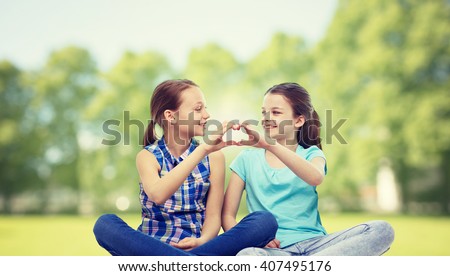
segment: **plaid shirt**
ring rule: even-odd
[[[204,222],[205,215],[207,194],[210,184],[209,178],[210,174],[210,169],[208,156],[206,156],[194,169],[184,182],[178,189],[164,204],[160,205],[153,202],[149,199],[144,191],[142,183],[140,183],[140,200],[142,208],[142,223],[138,229],[144,233],[154,237],[166,243],[179,241],[186,237],[200,237],[202,226]],[[150,145],[146,146],[145,149],[154,154],[161,167],[159,174],[162,177],[169,172],[178,164],[184,160],[188,155],[192,153],[199,144],[196,140],[192,139],[190,146],[178,159],[172,155],[166,145],[163,137]]]

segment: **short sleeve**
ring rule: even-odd
[[[327,167],[326,158],[322,150],[320,149],[316,146],[312,146],[308,148],[307,151],[305,158],[306,160],[310,161],[316,157],[320,157],[324,159],[325,161],[324,173],[327,174]]]
[[[245,158],[246,152],[247,151],[243,150],[238,155],[232,162],[230,166],[230,169],[234,172],[245,182],[246,182],[246,177],[245,162]]]

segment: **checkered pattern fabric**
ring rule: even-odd
[[[159,239],[164,242],[177,242],[186,237],[200,237],[201,231],[205,216],[207,194],[210,184],[209,178],[210,174],[210,169],[208,156],[206,156],[194,169],[177,191],[163,204],[159,205],[153,202],[149,199],[144,191],[142,183],[140,183],[140,200],[142,208],[142,223],[138,229],[144,233]],[[161,167],[160,177],[162,177],[173,169],[178,164],[184,160],[188,155],[192,153],[199,144],[195,139],[192,139],[190,146],[179,158],[175,158],[170,152],[166,145],[163,137],[151,145],[146,146],[145,149],[154,154]]]

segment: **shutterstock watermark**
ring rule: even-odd
[[[146,130],[151,121],[144,122],[130,117],[130,111],[124,111],[122,120],[114,119],[107,120],[103,122],[102,127],[103,133],[107,135],[107,138],[103,138],[101,143],[108,146],[123,145],[131,145],[131,133],[137,133],[139,145],[143,145],[143,139]],[[345,138],[341,135],[340,130],[348,119],[346,118],[341,118],[334,122],[332,110],[326,110],[325,117],[322,121],[311,119],[306,121],[300,130],[301,134],[297,134],[304,143],[308,143],[308,141],[317,141],[317,127],[320,127],[321,136],[320,140],[322,144],[331,144],[335,141],[341,144],[348,144]],[[237,125],[246,125],[255,128],[259,126],[269,125],[277,127],[277,135],[281,135],[285,134],[286,128],[293,125],[292,120],[284,120],[277,123],[269,118],[263,120],[249,119],[242,121],[235,119],[228,121],[228,126]],[[174,134],[175,142],[181,145],[185,145],[187,141],[182,140],[178,134],[182,127],[189,133],[194,133],[196,127],[200,127],[200,121],[194,119],[194,113],[190,113],[187,120],[179,120],[170,123],[174,125]],[[207,144],[212,144],[217,141],[210,136],[220,134],[223,127],[222,122],[214,119],[209,119],[204,126],[203,133],[203,141]],[[247,133],[242,126],[239,131],[256,137],[256,141],[266,135],[268,135],[268,132],[256,132]],[[233,131],[227,131],[224,135],[224,140],[227,141],[233,140]],[[276,142],[270,138],[265,140],[269,142]],[[162,122],[170,124],[166,120]],[[297,141],[292,142],[297,144]]]

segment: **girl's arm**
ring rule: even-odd
[[[237,224],[236,216],[240,203],[243,191],[245,186],[245,182],[234,172],[232,172],[227,189],[225,195],[224,203],[222,211],[222,227],[225,232],[229,230]],[[280,240],[274,239],[268,243],[265,247],[272,248],[280,248]]]
[[[221,215],[224,193],[225,169],[225,159],[223,153],[219,151],[209,154],[210,162],[210,184],[206,207],[205,219],[201,233],[201,238],[193,238],[191,237],[185,238],[177,243],[169,243],[173,246],[185,250],[190,250],[203,244],[217,236],[221,226]]]
[[[221,129],[217,133],[209,135],[208,140],[211,144],[201,144],[184,160],[162,178],[160,178],[158,172],[161,168],[154,155],[144,149],[139,152],[136,158],[136,164],[140,178],[142,184],[145,192],[149,198],[151,200],[157,204],[162,204],[173,195],[182,184],[188,176],[206,155],[221,149],[226,146],[237,144],[233,141],[225,142],[222,140],[223,134],[231,128],[236,128],[235,125],[224,122]]]
[[[317,186],[321,184],[325,175],[325,160],[320,157],[316,157],[309,161],[299,156],[294,152],[278,143],[273,139],[265,137],[252,128],[248,125],[242,125],[249,136],[249,140],[240,142],[241,145],[248,145],[266,149],[274,154],[279,159],[300,178],[304,180],[307,183],[313,186]]]
[[[243,180],[234,172],[232,172],[230,178],[226,192],[222,212],[222,227],[224,231],[227,231],[233,227],[237,224],[236,215],[237,214],[241,199],[245,184]]]
[[[136,164],[140,178],[142,184],[145,192],[149,198],[151,200],[157,204],[162,204],[173,195],[193,170],[207,154],[207,151],[203,144],[197,147],[187,158],[168,173],[162,178],[160,178],[158,172],[161,168],[155,156],[151,153],[144,149],[137,154],[136,160]]]
[[[224,197],[225,168],[225,159],[224,155],[220,150],[209,155],[210,159],[210,165],[211,169],[210,178],[210,184],[207,201],[206,208],[205,219],[202,230],[201,235],[202,243],[212,239],[212,238],[216,237],[220,230],[221,226],[221,214]]]
[[[299,156],[294,152],[283,146],[277,143],[273,144],[275,145],[270,145],[265,149],[271,152],[276,156],[293,172],[307,183],[313,186],[317,186],[321,184],[324,178],[325,174],[324,167],[325,169],[325,160],[320,157],[316,157],[309,161]]]

